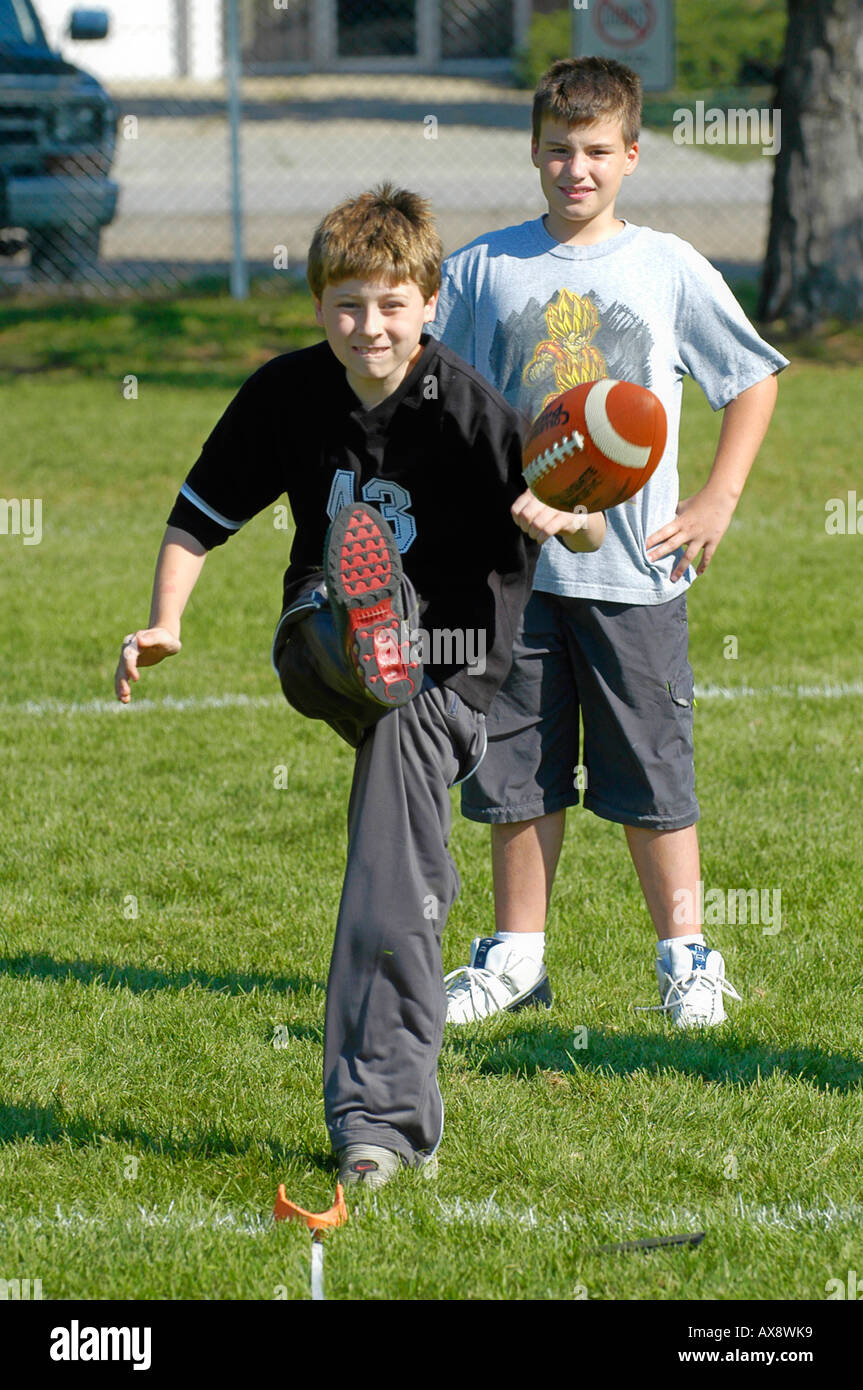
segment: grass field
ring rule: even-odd
[[[41,1278],[46,1299],[300,1299],[308,1296],[308,1234],[268,1220],[278,1183],[313,1210],[333,1198],[320,1086],[325,983],[342,867],[351,755],[324,726],[303,721],[283,703],[267,659],[290,538],[265,513],[209,560],[184,622],[182,656],[143,676],[128,710],[112,704],[111,679],[121,636],[146,622],[153,562],[173,495],[236,384],[270,354],[317,339],[303,296],[238,305],[217,298],[149,306],[68,304],[0,308],[0,418],[3,422],[3,496],[43,499],[42,542],[0,534],[3,663],[0,882],[0,1015],[4,1019],[0,1105],[0,1278]],[[705,889],[781,891],[781,924],[716,925],[709,931],[743,997],[721,1032],[685,1037],[634,1005],[656,1003],[650,925],[618,828],[574,811],[553,902],[547,956],[557,999],[551,1010],[449,1032],[440,1063],[447,1122],[436,1184],[408,1175],[353,1218],[327,1249],[327,1294],[332,1299],[824,1299],[826,1281],[863,1268],[860,943],[863,815],[862,536],[825,534],[825,502],[859,486],[859,368],[851,351],[828,363],[809,359],[786,372],[770,438],[715,563],[691,595],[692,659],[699,688],[696,740]],[[463,963],[471,939],[493,922],[486,830],[455,817],[453,845],[464,887],[445,934],[445,969]],[[695,388],[686,394],[682,447],[685,491],[705,475],[718,423]],[[603,1243],[692,1230],[707,1232],[699,1248],[608,1257]]]

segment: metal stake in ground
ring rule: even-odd
[[[327,1232],[347,1222],[348,1216],[342,1184],[337,1184],[335,1201],[331,1208],[321,1213],[310,1213],[287,1199],[284,1185],[280,1184],[273,1213],[275,1220],[291,1220],[302,1221],[312,1231],[310,1292],[312,1301],[324,1301],[323,1270],[323,1241]]]
[[[311,1273],[310,1288],[312,1301],[325,1301],[323,1278],[323,1255],[324,1249],[322,1232],[317,1231],[312,1235],[311,1258]]]

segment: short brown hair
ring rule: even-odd
[[[442,244],[436,230],[429,202],[413,192],[384,183],[369,191],[344,201],[328,212],[315,231],[308,255],[307,278],[314,297],[319,301],[326,286],[351,279],[394,285],[414,281],[427,301],[441,286]]]
[[[539,143],[542,121],[547,116],[556,119],[570,127],[589,124],[606,117],[619,117],[625,146],[629,148],[637,139],[640,131],[642,107],[642,85],[639,76],[630,68],[614,60],[597,57],[584,57],[557,60],[541,77],[534,96],[532,118],[533,141]]]

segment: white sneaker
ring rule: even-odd
[[[493,938],[477,938],[472,942],[470,964],[446,974],[445,982],[447,997],[447,1023],[460,1024],[480,1020],[502,1011],[515,1011],[534,1005],[551,1008],[552,995],[545,966],[516,951],[510,943],[497,941]]]
[[[672,941],[665,955],[657,957],[655,967],[662,1005],[651,1007],[670,1014],[677,1027],[711,1027],[722,1023],[727,1017],[723,1002],[723,993],[739,1001],[741,997],[725,977],[725,963],[720,952],[698,944],[682,944]]]
[[[398,1153],[381,1146],[357,1143],[349,1145],[338,1151],[339,1181],[345,1188],[355,1189],[354,1195],[359,1195],[356,1189],[360,1192],[373,1192],[384,1186],[409,1165]],[[438,1173],[438,1159],[435,1152],[418,1158],[417,1167],[425,1179],[435,1179]]]
[[[382,1187],[400,1172],[404,1165],[400,1154],[384,1147],[358,1143],[349,1145],[338,1151],[339,1181],[345,1188],[358,1188],[367,1192],[374,1191]]]

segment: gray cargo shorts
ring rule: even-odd
[[[688,659],[688,626],[685,594],[660,605],[631,605],[565,597],[534,591],[515,639],[513,669],[493,702],[487,718],[488,751],[477,773],[462,786],[462,813],[470,820],[500,824],[529,820],[579,803],[611,822],[657,829],[679,829],[697,822],[700,813],[695,794],[693,731],[693,674]]]

